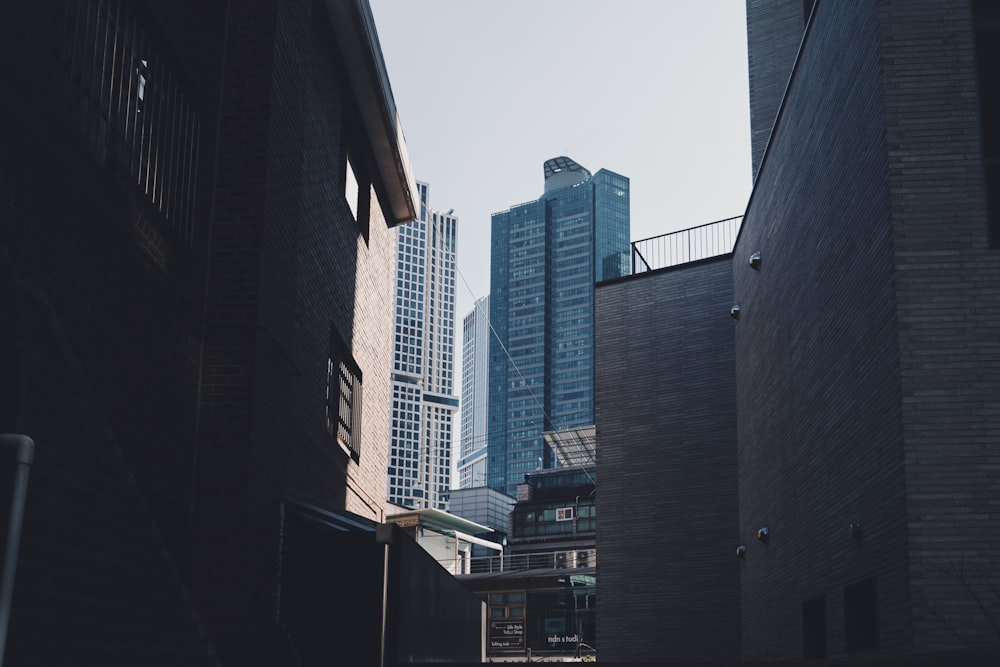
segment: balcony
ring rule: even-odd
[[[565,550],[516,554],[507,554],[476,557],[471,558],[469,573],[474,574],[494,574],[520,572],[529,570],[548,569],[561,569],[592,568],[596,566],[596,548],[585,549]]]

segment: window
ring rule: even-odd
[[[365,176],[358,161],[352,161],[350,156],[345,155],[344,164],[344,195],[353,216],[366,243],[369,242],[371,196],[371,180]]]
[[[556,521],[571,521],[574,517],[574,507],[556,508]]]
[[[511,592],[489,593],[490,618],[495,619],[505,619],[507,618],[518,619],[524,618],[524,598],[525,594],[522,590],[517,592]]]
[[[335,330],[331,328],[327,374],[326,397],[326,429],[356,462],[360,457],[362,392],[362,373],[343,341]]]
[[[858,651],[875,650],[879,648],[878,625],[877,596],[876,578],[872,577],[848,586],[844,587],[844,611],[846,651],[851,652]]]

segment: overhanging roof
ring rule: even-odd
[[[325,4],[333,31],[339,46],[373,152],[374,163],[379,176],[374,184],[380,200],[390,212],[391,219],[387,221],[390,226],[410,222],[418,217],[416,184],[379,42],[374,20],[368,0],[326,0]]]
[[[425,508],[403,512],[386,517],[385,522],[390,523],[395,523],[402,526],[409,525],[422,525],[438,531],[448,530],[469,535],[474,535],[494,532],[491,528],[449,513],[432,508]]]

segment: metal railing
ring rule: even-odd
[[[470,574],[513,572],[538,569],[552,569],[594,567],[596,563],[596,549],[581,549],[530,553],[522,554],[508,554],[474,557],[470,559]]]
[[[705,259],[732,252],[742,219],[742,215],[695,227],[637,241],[631,242],[632,256],[632,273],[637,274]]]
[[[52,52],[56,58],[49,82],[62,110],[72,118],[86,137],[95,158],[103,164],[111,163],[123,170],[184,242],[192,246],[196,234],[194,226],[200,135],[200,115],[192,100],[197,96],[147,25],[148,19],[128,0],[77,0],[52,4],[51,29],[53,33]]]

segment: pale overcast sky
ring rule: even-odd
[[[429,206],[458,215],[458,266],[477,298],[489,292],[490,214],[539,197],[543,189],[542,164],[548,158],[566,154],[592,172],[605,168],[631,178],[631,240],[636,240],[743,214],[751,187],[745,15],[743,0],[370,0],[416,178],[429,184]],[[474,300],[460,278],[457,285],[456,356],[461,356],[461,322]]]

